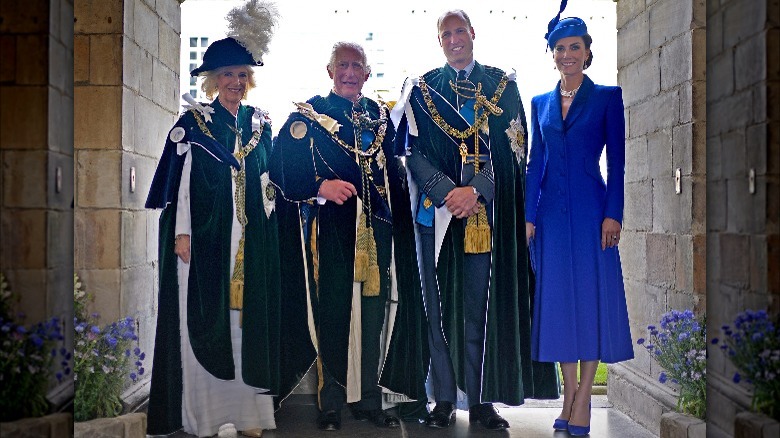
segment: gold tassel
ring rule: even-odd
[[[380,274],[377,259],[377,251],[375,239],[372,232],[368,244],[368,254],[369,258],[368,262],[367,277],[363,285],[362,292],[362,296],[378,296],[380,291]]]
[[[370,228],[366,226],[365,214],[361,213],[358,224],[356,239],[354,273],[354,282],[365,282],[368,278],[369,263],[370,255],[369,257],[370,242],[373,238]]]
[[[239,242],[238,249],[235,259],[235,264],[230,286],[230,308],[234,310],[241,310],[243,303],[244,275],[244,241],[243,230],[242,232],[242,236]]]
[[[488,223],[486,210],[484,205],[480,204],[479,212],[471,216],[467,219],[464,242],[464,247],[465,253],[473,254],[486,253],[491,251],[491,231]]]

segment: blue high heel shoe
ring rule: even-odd
[[[553,425],[553,429],[559,431],[568,431],[568,420],[558,418],[558,419],[555,420]]]
[[[590,430],[590,425],[585,426],[581,426],[573,425],[569,423],[567,426],[567,430],[570,435],[575,436],[584,436],[589,434]],[[591,410],[591,405],[589,402],[589,415]]]

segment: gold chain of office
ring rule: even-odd
[[[331,134],[332,138],[338,142],[344,148],[362,156],[373,156],[376,151],[380,148],[386,135],[387,123],[387,107],[384,105],[380,105],[380,116],[377,120],[373,120],[364,113],[353,112],[352,117],[353,125],[360,130],[365,129],[372,130],[377,127],[375,138],[371,145],[364,151],[362,147],[362,139],[360,135],[356,135],[356,145],[350,145],[344,141],[335,133]]]
[[[475,100],[474,106],[475,114],[478,114],[480,109],[484,107],[488,111],[483,111],[475,121],[468,129],[461,131],[448,124],[440,114],[432,100],[428,86],[423,77],[420,77],[419,85],[423,94],[424,99],[434,121],[440,128],[450,135],[461,140],[459,148],[460,154],[464,163],[468,152],[467,147],[465,143],[465,139],[473,136],[475,140],[474,150],[475,160],[478,155],[478,131],[485,125],[490,114],[499,116],[504,112],[497,104],[501,97],[504,91],[508,81],[508,77],[503,75],[495,92],[492,98],[489,101],[481,92],[481,83],[474,89],[468,91],[473,91]],[[454,91],[459,94],[457,90],[463,86],[458,86],[450,81],[450,84]],[[475,171],[478,171],[478,161],[475,162]]]

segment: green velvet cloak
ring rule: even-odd
[[[330,202],[318,206],[315,200],[319,187],[317,179],[342,179],[352,182],[358,190],[358,197],[364,198],[359,178],[359,168],[353,156],[332,140],[323,127],[296,112],[292,113],[277,137],[271,164],[271,179],[280,189],[279,204],[280,214],[281,259],[286,292],[297,296],[284,304],[284,319],[288,328],[291,321],[298,321],[284,341],[282,361],[300,374],[308,368],[316,357],[306,326],[305,275],[308,276],[313,310],[321,358],[335,379],[346,386],[348,340],[353,279],[356,209],[354,196],[340,206]],[[373,220],[392,223],[392,234],[398,290],[398,306],[389,350],[381,370],[380,385],[396,393],[404,394],[413,399],[425,397],[424,384],[428,369],[428,349],[420,282],[416,259],[408,191],[403,187],[399,161],[392,151],[394,132],[392,124],[388,119],[386,136],[382,144],[389,183],[389,203],[376,197],[372,186]],[[348,144],[354,144],[354,132],[350,117],[352,103],[332,93],[325,98],[317,96],[309,100],[316,112],[329,115],[343,125],[337,135]],[[303,254],[300,236],[308,239],[311,221],[315,216],[320,230],[327,229],[327,233],[318,233],[319,264],[318,268],[319,288],[315,287],[313,262],[308,254],[308,272],[304,272]],[[378,103],[363,97],[359,103],[375,121],[380,113]],[[306,136],[296,139],[290,132],[291,125],[299,122],[306,124]],[[381,172],[374,164],[374,175]],[[388,245],[392,242],[377,242]]]
[[[268,389],[276,395],[280,387],[279,350],[280,286],[276,213],[267,216],[264,210],[260,175],[267,171],[267,161],[271,151],[271,127],[266,122],[258,146],[245,158],[246,182],[245,274],[242,330],[242,375],[236,377],[231,345],[229,303],[232,222],[234,213],[231,169],[227,161],[219,161],[216,154],[196,144],[191,143],[192,165],[190,181],[190,202],[192,231],[187,314],[190,342],[197,360],[206,370],[219,379],[230,380],[240,377],[248,385]],[[174,244],[178,189],[184,157],[175,153],[176,143],[168,140],[149,195],[159,192],[164,185],[168,194],[163,205],[151,205],[147,201],[147,207],[164,207],[160,217],[159,236],[159,295],[158,318],[148,414],[148,434],[170,434],[182,427],[181,412],[182,380],[177,264]],[[235,146],[234,117],[216,100],[210,105],[215,111],[206,125],[217,142],[232,153]],[[242,145],[248,143],[252,136],[252,118],[255,108],[241,105],[238,114]],[[186,135],[183,141],[196,141],[202,133],[192,112],[186,111],[175,125],[184,128]]]
[[[483,400],[520,406],[525,398],[558,398],[558,380],[554,363],[534,363],[531,358],[531,310],[532,290],[529,286],[529,267],[525,242],[524,187],[525,158],[518,164],[506,133],[509,123],[520,116],[524,131],[527,126],[516,82],[509,80],[497,105],[504,110],[500,116],[491,115],[488,120],[490,147],[495,183],[492,259],[483,371]],[[452,361],[459,388],[465,388],[464,373],[463,254],[464,227],[461,219],[453,217],[446,232],[437,267],[441,301],[443,328],[450,347]],[[419,86],[415,86],[409,100],[417,124],[419,136],[413,140],[424,156],[454,182],[460,186],[461,158],[455,145],[431,118]],[[492,98],[504,72],[498,69],[476,63],[468,79],[475,83],[482,83],[482,93],[488,98]],[[447,66],[428,72],[423,77],[426,83],[450,102],[455,102],[455,94],[448,83],[455,80],[455,71]],[[446,120],[445,108],[437,107]]]

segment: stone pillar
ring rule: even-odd
[[[75,268],[87,290],[95,296],[94,310],[100,314],[104,324],[129,315],[139,321],[140,348],[147,353],[146,370],[151,368],[157,308],[157,235],[159,212],[145,210],[144,206],[153,174],[168,131],[174,122],[178,109],[180,6],[178,0],[75,0],[74,50],[75,78],[75,117],[74,130],[76,155]],[[148,390],[142,389],[149,383],[147,374],[142,383],[129,389],[130,405],[143,398]]]
[[[780,311],[780,254],[778,233],[780,225],[780,6],[776,0],[723,0],[708,2],[707,75],[707,102],[710,120],[707,131],[707,197],[708,295],[708,337],[721,337],[720,328],[723,324],[732,324],[737,313],[747,309],[766,309],[776,317]],[[744,386],[734,384],[731,379],[735,370],[726,357],[717,347],[710,347],[708,359],[708,430],[717,436],[731,436],[734,432],[735,415],[749,407],[750,397]]]
[[[620,247],[633,338],[646,337],[647,324],[657,324],[662,314],[672,309],[691,309],[701,315],[705,309],[706,242],[705,237],[705,136],[706,127],[705,100],[705,0],[621,0],[617,5],[618,51],[618,83],[623,88],[626,122],[626,158],[624,230]],[[634,360],[609,367],[608,395],[611,403],[657,435],[661,415],[674,407],[675,394],[656,380],[660,370],[644,348],[636,346]]]
[[[0,139],[0,240],[0,269],[7,277],[12,291],[21,297],[18,310],[27,314],[25,325],[41,322],[54,316],[63,320],[67,345],[72,346],[73,209],[73,152],[72,107],[73,103],[72,30],[73,0],[31,0],[26,2],[6,1],[0,3]]]

